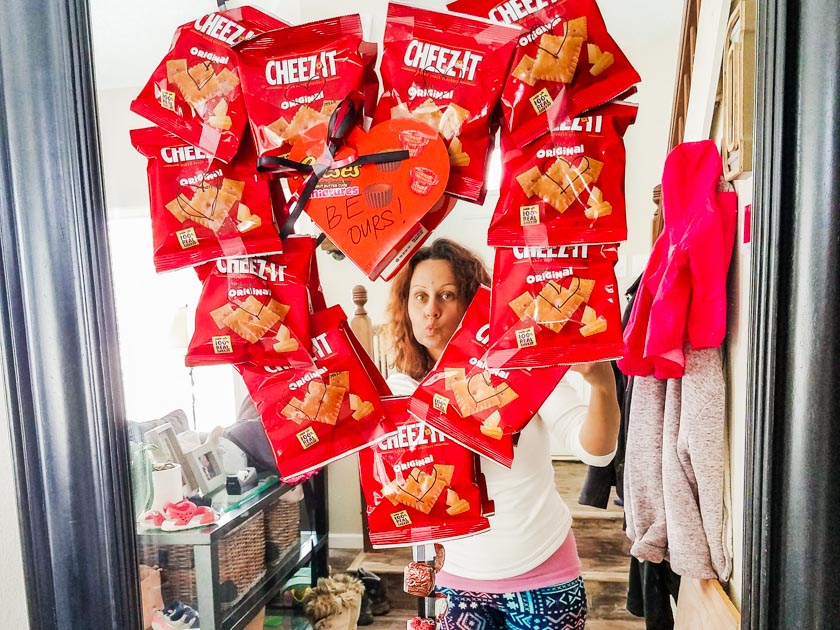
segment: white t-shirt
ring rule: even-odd
[[[579,438],[580,429],[587,416],[588,405],[581,401],[573,385],[561,381],[534,417],[522,431],[515,450],[512,468],[508,469],[482,456],[481,467],[486,479],[489,498],[495,502],[496,515],[489,517],[491,529],[476,536],[445,542],[446,571],[453,575],[476,580],[495,580],[515,577],[536,568],[546,560],[562,545],[572,525],[571,512],[556,490],[550,452],[550,434],[583,462],[596,466],[605,466],[612,461],[613,455],[595,456],[584,451]],[[419,383],[405,374],[395,373],[386,380],[395,395],[411,395]]]

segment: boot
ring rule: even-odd
[[[363,595],[361,602],[360,614],[357,623],[358,626],[365,626],[373,624],[375,620],[372,613],[370,599],[367,595]]]
[[[391,608],[390,602],[388,598],[386,586],[385,582],[377,575],[361,567],[357,570],[357,577],[363,582],[365,589],[365,593],[364,597],[369,600],[371,613],[376,616],[387,614]],[[363,602],[362,607],[366,605]]]
[[[354,577],[343,573],[338,573],[324,581],[332,592],[344,601],[351,610],[350,621],[348,630],[356,630],[360,616],[362,606],[364,587],[361,581]]]
[[[331,583],[324,578],[320,578],[316,586],[307,592],[304,602],[304,612],[311,626],[316,630],[347,630],[355,627],[355,622],[352,618],[355,612],[342,598],[334,594]]]

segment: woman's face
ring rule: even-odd
[[[414,336],[419,343],[426,348],[429,354],[434,360],[438,359],[441,353],[458,326],[465,311],[453,271],[449,263],[443,260],[425,260],[417,265],[410,280],[408,302],[408,312]]]

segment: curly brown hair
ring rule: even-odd
[[[470,250],[448,239],[437,239],[430,245],[419,249],[395,278],[392,284],[387,309],[388,320],[387,329],[393,365],[400,371],[417,380],[422,380],[434,366],[435,362],[424,347],[415,339],[408,313],[408,302],[410,283],[415,269],[419,263],[428,260],[442,260],[449,263],[455,277],[461,306],[465,308],[470,303],[481,284],[490,285],[490,276],[482,260]]]

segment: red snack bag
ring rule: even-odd
[[[622,136],[635,119],[637,106],[613,103],[593,110],[587,116],[566,121],[525,147],[512,147],[505,150],[501,193],[487,233],[487,243],[496,247],[565,245],[581,243],[611,243],[627,240],[627,218],[624,194],[624,177],[626,158]]]
[[[595,0],[566,0],[525,2],[520,0],[457,0],[447,5],[449,9],[486,17],[499,22],[518,24],[525,29],[519,41],[501,99],[505,126],[519,144],[526,143],[545,133],[550,126],[550,119],[558,114],[574,118],[582,112],[602,104],[623,93],[642,79],[608,32],[602,16]]]
[[[161,272],[196,265],[227,256],[257,255],[282,251],[283,245],[274,223],[268,185],[256,176],[254,166],[255,156],[250,140],[243,143],[237,156],[229,165],[213,158],[167,131],[156,127],[130,131],[132,144],[148,161],[147,172],[153,233],[155,271]]]
[[[370,92],[371,72],[376,56],[376,45],[363,42],[360,16],[354,14],[306,24],[261,35],[237,47],[237,52],[251,128],[259,156],[278,155],[285,152],[302,138],[307,138],[306,132],[313,127],[327,122],[340,101],[353,91]]]
[[[516,41],[521,32],[519,28],[491,24],[472,17],[389,3],[384,39],[384,49],[380,68],[384,90],[374,116],[374,122],[395,118],[415,117],[440,132],[449,149],[451,169],[447,192],[471,201],[483,198],[486,158],[493,141],[489,122],[499,98]]]
[[[562,366],[538,370],[510,370],[506,364],[497,369],[487,368],[487,350],[491,300],[490,289],[481,286],[452,337],[432,370],[421,383],[409,400],[409,412],[464,446],[509,468],[513,461],[513,434],[519,432],[531,419],[569,368]]]
[[[623,344],[617,284],[613,268],[617,258],[617,245],[580,245],[564,247],[534,247],[496,248],[490,326],[490,347],[487,358],[488,365],[512,368],[532,368],[615,359],[622,356]]]
[[[250,362],[260,365],[311,367],[313,363],[310,354],[310,308],[308,287],[315,244],[313,237],[288,237],[285,253],[273,256],[223,259],[197,270],[204,286],[196,309],[195,330],[186,357],[186,364],[190,366]]]
[[[313,354],[315,358],[315,369],[274,369],[245,364],[237,366],[253,399],[273,448],[281,477],[285,479],[313,470],[379,441],[396,430],[380,402],[380,392],[389,393],[381,378],[368,371],[352,340],[354,336],[340,307],[335,306],[312,315],[311,324]]]
[[[371,543],[376,548],[402,546],[460,538],[489,530],[489,522],[481,512],[485,501],[479,485],[478,458],[468,450],[446,438],[443,434],[410,416],[406,408],[407,397],[382,399],[387,412],[396,426],[396,433],[359,453],[360,481],[365,502]]]
[[[245,7],[210,13],[179,27],[176,31],[171,48],[139,95],[130,105],[131,110],[209,154],[228,163],[237,152],[247,121],[239,75],[231,48],[236,44],[263,32],[286,27],[286,23],[251,7]]]

